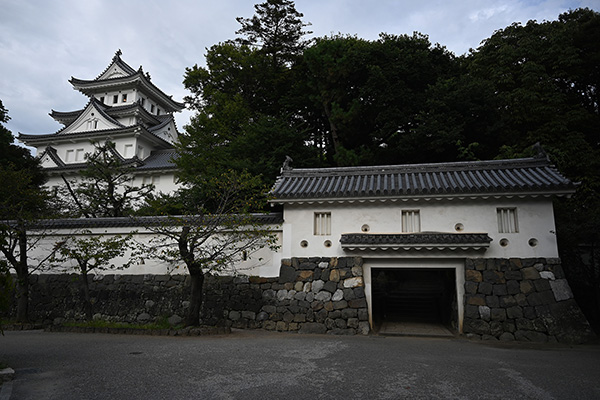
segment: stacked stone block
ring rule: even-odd
[[[465,266],[465,312],[463,328],[464,333],[477,338],[508,341],[517,340],[522,341],[582,343],[593,338],[594,334],[576,302],[565,278],[559,259],[467,259]]]
[[[95,318],[116,322],[137,323],[153,322],[160,318],[168,318],[173,325],[179,324],[189,305],[188,296],[189,277],[181,275],[92,275],[88,277]],[[65,321],[85,321],[85,314],[82,303],[80,276],[76,274],[35,274],[30,276],[30,319],[44,324],[59,323]]]
[[[283,260],[278,283],[272,283],[270,288],[262,292],[265,303],[257,317],[262,323],[262,327],[268,330],[289,331],[298,331],[302,333],[369,334],[368,310],[364,288],[362,258],[295,258],[288,260]]]

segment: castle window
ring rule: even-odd
[[[65,161],[68,162],[72,162],[74,159],[74,150],[67,150],[66,153]]]
[[[77,149],[75,155],[75,161],[83,161],[84,159],[84,149],[80,148],[81,149]]]
[[[141,105],[144,106],[145,104],[145,98],[141,98]]]
[[[316,212],[314,215],[314,235],[331,235],[331,212]]]
[[[113,98],[113,104],[119,103],[118,102],[118,95],[114,95]]]
[[[104,103],[104,98],[105,100],[104,96],[101,96],[99,99],[100,102],[103,103]]]
[[[124,158],[129,158],[133,157],[133,145],[131,144],[126,144],[124,147]]]
[[[518,233],[518,223],[517,210],[514,206],[513,208],[497,208],[498,232],[501,233]]]
[[[402,222],[402,232],[408,233],[411,232],[421,232],[420,214],[420,210],[402,210],[401,216]]]
[[[155,106],[152,104],[151,105],[151,110],[150,108],[151,113],[154,113]]]
[[[88,130],[97,129],[98,125],[98,120],[94,120],[96,119],[92,120],[88,120],[87,123],[87,128]]]
[[[142,180],[142,184],[145,185],[158,185],[160,182],[160,176],[156,175],[151,175],[153,176],[144,176]]]
[[[161,112],[159,108],[157,108],[157,115],[160,115]]]
[[[123,103],[127,102],[127,94],[122,94],[122,101]]]

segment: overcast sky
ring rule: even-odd
[[[254,2],[250,0],[45,0],[0,0],[0,96],[12,119],[6,126],[14,133],[53,133],[62,127],[47,114],[52,110],[70,111],[82,108],[87,102],[87,98],[72,88],[68,81],[71,76],[82,79],[93,79],[106,68],[117,50],[121,48],[123,60],[136,69],[141,65],[152,77],[153,83],[179,102],[187,94],[182,84],[185,68],[195,64],[204,65],[205,48],[234,37],[239,25],[234,18],[239,16],[250,17],[254,14]],[[411,34],[416,31],[429,35],[431,42],[442,44],[457,55],[463,54],[476,47],[495,31],[516,22],[556,20],[559,13],[584,6],[600,11],[600,0],[317,0],[296,0],[296,9],[304,14],[304,21],[312,23],[313,38],[338,33],[355,35],[367,39],[376,39],[381,32],[396,34]],[[189,121],[190,112],[183,112],[176,116],[179,130]]]

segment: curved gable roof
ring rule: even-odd
[[[74,89],[78,90],[86,95],[91,96],[101,90],[120,87],[139,87],[152,96],[166,112],[171,112],[180,111],[186,106],[183,104],[174,100],[151,82],[149,74],[143,72],[142,66],[137,70],[135,70],[121,59],[121,51],[118,50],[107,68],[95,78],[91,80],[80,79],[73,77],[69,80]]]
[[[457,197],[473,197],[527,195],[568,195],[574,192],[576,185],[557,171],[545,157],[508,160],[379,166],[308,169],[284,169],[275,184],[272,193],[275,198],[274,202],[337,201],[346,201],[364,199],[448,198]]]
[[[107,77],[110,70],[116,68],[119,72],[121,71],[128,75],[132,75],[136,73],[136,70],[134,69],[121,59],[122,52],[119,48],[115,54],[112,59],[110,64],[94,79],[95,81],[100,80]]]

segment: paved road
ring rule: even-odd
[[[0,340],[0,359],[10,364],[16,371],[15,381],[1,392],[0,400],[55,399],[145,399],[431,399],[600,399],[600,346],[555,347],[490,345],[458,339],[405,338],[397,337],[344,337],[244,331],[218,337],[171,337],[52,333],[38,331],[7,332]]]

